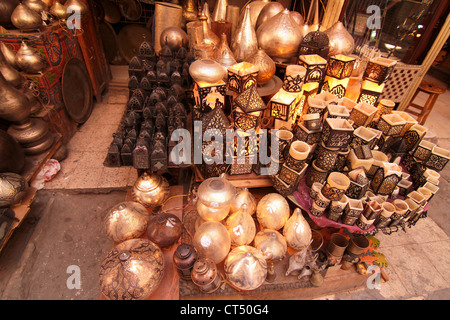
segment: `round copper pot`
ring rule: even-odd
[[[171,246],[178,241],[182,233],[182,223],[180,219],[175,215],[170,213],[164,213],[160,214],[157,214],[150,216],[147,229],[147,235],[149,239],[156,244],[161,248],[167,248]]]

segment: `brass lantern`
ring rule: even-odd
[[[237,93],[241,93],[251,86],[257,86],[257,78],[259,70],[258,67],[250,63],[244,61],[229,67],[228,70],[228,89]]]
[[[320,56],[325,59],[327,59],[329,54],[330,49],[329,44],[329,39],[326,33],[318,30],[317,31],[313,31],[306,34],[306,35],[301,42],[299,48],[299,55],[307,55],[316,54]]]
[[[234,99],[233,111],[234,127],[242,130],[246,131],[250,129],[256,129],[259,125],[261,114],[267,107],[257,91],[256,87],[252,86],[244,91]]]
[[[301,98],[301,94],[288,92],[281,88],[270,100],[270,115],[275,118],[283,121],[287,121],[292,118],[296,110],[296,107]]]
[[[158,287],[163,277],[165,265],[164,258],[162,250],[149,240],[143,239],[132,239],[121,243],[115,247],[110,252],[102,262],[99,276],[99,280],[102,294],[111,300],[143,300],[150,296]]]
[[[331,93],[339,98],[344,98],[346,91],[353,69],[356,59],[345,55],[340,54],[335,56],[331,56],[328,60],[328,63],[322,91],[326,91]]]

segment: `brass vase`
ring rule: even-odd
[[[330,50],[329,55],[331,56],[340,54],[347,55],[352,54],[355,48],[355,42],[351,34],[350,34],[342,23],[342,22],[338,21],[331,27],[325,31],[329,39],[329,46]]]
[[[21,46],[16,55],[17,65],[26,73],[32,74],[36,74],[42,72],[47,66],[47,62],[40,52],[30,44],[26,41],[22,41]]]
[[[284,10],[284,8],[282,4],[278,2],[270,2],[260,11],[255,27],[256,32],[260,26],[265,22],[279,13]]]
[[[308,223],[302,214],[301,209],[297,208],[292,215],[288,220],[285,225],[283,229],[283,234],[286,239],[288,246],[295,250],[303,250],[307,248],[311,242],[312,236],[312,232],[310,227]]]
[[[258,48],[258,42],[255,30],[251,25],[250,12],[250,7],[247,6],[242,20],[239,25],[234,36],[231,47],[234,55],[237,62],[241,62],[252,55],[257,52]]]
[[[33,155],[40,154],[46,151],[52,147],[54,140],[53,136],[50,133],[47,125],[42,119],[38,118],[28,118],[24,121],[19,123],[14,123],[8,128],[7,132],[20,143],[24,150],[26,155]]]
[[[31,9],[23,4],[19,4],[14,10],[11,16],[11,21],[14,26],[18,29],[25,31],[30,31],[38,29],[42,26],[42,20],[41,15]]]
[[[30,107],[29,102],[22,92],[13,87],[11,84],[6,81],[2,74],[0,74],[0,118],[12,122],[21,122],[26,120],[30,113]]]
[[[24,197],[26,195],[27,183],[24,178],[20,175],[15,173],[9,172],[0,173],[0,207],[11,206],[19,203]]]
[[[50,13],[57,18],[63,20],[68,18],[69,16],[69,15],[66,10],[65,6],[62,5],[59,1],[55,1],[55,2],[50,8]]]
[[[240,209],[236,212],[230,215],[226,220],[225,225],[230,235],[231,240],[231,244],[235,246],[245,245],[249,245],[253,240],[256,234],[256,225],[251,215],[249,206],[247,204],[243,204]]]
[[[215,55],[216,56],[215,61],[222,65],[225,71],[227,71],[228,67],[229,67],[237,63],[236,59],[234,57],[233,53],[229,47],[226,34],[222,34],[221,39],[219,46],[216,50]],[[226,72],[224,78],[227,78],[227,72]]]
[[[225,21],[226,19],[226,14],[228,3],[228,1],[226,0],[217,0],[216,3],[211,19],[213,20],[211,21]]]
[[[203,42],[206,43],[212,44],[217,48],[220,42],[220,41],[219,37],[215,34],[209,26],[207,20],[206,16],[202,14],[199,18],[199,19],[201,23],[203,34]]]
[[[300,44],[303,39],[303,33],[299,25],[291,17],[289,10],[285,9],[267,21],[258,28],[256,33],[259,46],[276,62],[287,62],[297,55],[298,49]]]
[[[260,49],[257,52],[244,61],[251,63],[259,68],[257,79],[257,84],[262,86],[269,82],[275,74],[276,70],[276,65],[274,61],[266,54],[264,50]]]
[[[41,14],[42,11],[47,11],[48,9],[48,7],[46,3],[41,0],[23,0],[22,3],[32,10],[38,13],[39,14]]]
[[[266,5],[270,3],[270,0],[263,0],[261,1],[253,1],[248,4],[248,5],[250,8],[250,16],[252,24],[252,27],[256,29],[256,24],[259,16],[261,12]],[[240,17],[243,18],[243,15]]]
[[[20,88],[22,83],[22,78],[19,72],[13,67],[9,64],[4,55],[2,50],[0,50],[0,73],[2,74],[6,81],[7,81],[13,86],[17,88]]]
[[[0,42],[0,50],[8,64],[18,70],[19,70],[16,59],[16,53],[9,47],[3,42]]]
[[[210,12],[208,3],[205,0],[204,6],[202,12],[202,14],[206,16],[209,27],[211,27],[211,20],[212,20],[211,16],[211,12]]]
[[[80,0],[67,0],[65,3],[66,10],[70,7],[80,13],[81,16],[85,16],[88,12],[88,8],[86,4]]]
[[[197,20],[197,17],[198,13],[196,7],[194,3],[194,0],[186,0],[185,3],[182,8],[182,15],[184,19],[188,22]]]

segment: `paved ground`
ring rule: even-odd
[[[98,104],[91,117],[69,144],[69,156],[62,164],[63,169],[55,179],[38,192],[30,213],[0,253],[0,299],[72,299],[95,300],[100,297],[98,274],[101,262],[112,246],[112,242],[107,239],[103,231],[102,219],[107,209],[125,199],[125,189],[136,180],[136,173],[133,169],[114,171],[103,167],[100,174],[95,168],[101,167],[104,153],[111,140],[110,134],[99,135],[94,142],[102,151],[88,149],[82,150],[92,129],[106,123],[98,115],[112,110],[106,129],[113,132],[120,119],[118,110],[123,107],[123,95],[110,95],[103,104]],[[441,173],[440,190],[430,204],[429,218],[420,220],[415,227],[388,236],[380,234],[376,236],[381,242],[381,252],[385,254],[389,264],[386,270],[390,280],[381,284],[381,290],[364,289],[350,292],[343,292],[322,297],[326,299],[450,299],[450,268],[448,261],[450,254],[450,223],[448,211],[450,204],[449,194],[450,170],[449,166]],[[450,131],[448,127],[450,112],[447,106],[450,96],[449,91],[439,99],[426,125],[434,134],[433,141],[450,150]],[[67,289],[67,279],[72,275],[66,272],[71,265],[79,267],[81,278],[81,288]],[[82,171],[86,179],[79,178]]]

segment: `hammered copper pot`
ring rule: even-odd
[[[122,242],[131,239],[139,238],[145,231],[148,224],[149,213],[144,206],[136,202],[127,201],[117,204],[108,210],[105,216],[103,225],[107,237],[115,242]]]
[[[149,239],[161,248],[167,248],[171,246],[176,243],[181,236],[183,228],[181,220],[175,215],[170,213],[165,213],[157,214],[150,216],[147,229],[147,235]]]
[[[159,286],[163,277],[165,268],[165,263],[162,250],[151,241],[144,239],[132,239],[123,242],[113,248],[103,261],[101,265],[99,276],[99,281],[102,294],[109,300],[143,300],[150,296]]]
[[[330,47],[329,55],[332,56],[340,54],[348,55],[352,54],[355,48],[355,42],[351,34],[350,34],[342,23],[342,22],[338,21],[331,27],[325,31],[329,39],[329,49]]]
[[[260,12],[257,19],[255,26],[255,30],[257,31],[260,26],[265,22],[279,13],[284,9],[283,5],[281,3],[274,1],[275,2],[271,2],[264,6],[264,7]]]
[[[21,69],[27,73],[34,74],[42,72],[47,66],[47,61],[39,51],[26,41],[22,41],[21,46],[16,55],[16,60],[18,65]]]
[[[11,15],[11,21],[14,26],[18,29],[25,31],[29,31],[39,29],[42,25],[42,20],[41,15],[31,9],[23,4],[19,4],[14,10]]]
[[[46,3],[41,0],[23,0],[22,3],[23,4],[30,8],[32,10],[40,14],[43,10],[44,11],[48,10],[48,7]]]
[[[62,5],[59,1],[55,1],[55,2],[50,8],[50,13],[59,19],[66,19],[70,16],[69,15],[67,12],[66,7]]]
[[[22,83],[22,78],[20,74],[7,60],[3,53],[3,50],[0,50],[0,72],[9,83],[13,86],[17,88],[20,88]]]
[[[136,181],[132,189],[132,196],[134,200],[140,203],[146,207],[156,207],[161,206],[168,197],[170,192],[169,185],[168,181],[160,175],[151,173],[144,172]]]
[[[29,116],[30,112],[30,107],[27,97],[18,90],[8,83],[0,72],[0,118],[12,122],[18,122],[23,121]]]

